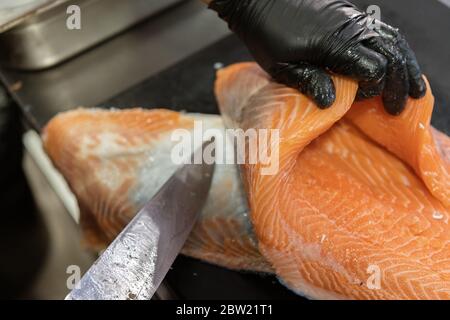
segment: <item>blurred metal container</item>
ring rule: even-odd
[[[0,34],[0,62],[2,66],[12,68],[26,70],[38,70],[54,66],[95,45],[113,36],[158,12],[184,0],[74,0],[70,1],[64,0],[50,1],[48,6],[43,6],[32,12],[27,13],[11,23],[12,27],[4,29]],[[79,6],[81,13],[81,30],[68,30],[66,23],[69,16],[67,9],[70,4]]]

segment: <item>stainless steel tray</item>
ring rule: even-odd
[[[64,1],[55,6],[51,6],[46,10],[41,10],[28,16],[12,28],[0,34],[0,64],[5,67],[26,70],[37,70],[46,68],[56,65],[143,20],[153,14],[183,0],[76,0],[68,2]],[[69,30],[66,25],[68,16],[66,8],[70,5],[78,5],[81,10],[81,30]]]

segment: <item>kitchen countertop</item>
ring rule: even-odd
[[[4,68],[0,70],[0,76],[13,95],[15,99],[25,112],[26,118],[31,125],[38,130],[56,113],[79,106],[95,106],[198,51],[229,34],[226,24],[217,18],[215,13],[206,9],[205,5],[198,0],[187,0],[183,3],[164,11],[150,18],[144,22],[58,66],[46,70],[35,72],[16,71]]]
[[[61,0],[3,0],[0,4],[0,33],[13,27],[19,23],[31,13],[45,8],[50,6],[58,1],[63,1]]]

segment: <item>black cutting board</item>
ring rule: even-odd
[[[185,110],[189,112],[218,113],[217,107],[213,93],[213,86],[215,75],[215,68],[219,64],[227,65],[236,62],[250,60],[250,56],[243,45],[234,36],[230,36],[183,61],[102,104],[106,107],[128,108],[136,106],[148,108],[163,107],[175,110]],[[450,29],[450,9],[435,0],[359,0],[353,2],[364,8],[372,4],[378,4],[382,9],[382,20],[401,28],[417,55],[424,72],[431,82],[436,99],[435,112],[433,118],[433,125],[450,135],[450,114],[448,106],[450,99],[450,43],[446,34]],[[283,287],[273,276],[236,272],[217,267],[194,259],[180,256],[167,276],[167,282],[179,298],[194,299],[298,299],[299,297]]]

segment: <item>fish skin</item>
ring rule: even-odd
[[[195,120],[202,120],[204,125],[224,130],[222,120],[217,116],[185,114],[162,109],[144,110],[145,109],[109,110],[81,108],[56,115],[47,125],[42,134],[44,147],[57,169],[63,174],[77,198],[80,209],[80,221],[85,246],[96,251],[104,249],[175,171],[177,167],[170,159],[171,151],[177,141],[171,141],[171,134],[174,129],[192,129]],[[250,221],[247,215],[248,209],[236,166],[217,164],[215,171],[209,196],[198,220],[182,251],[186,255],[231,269],[270,273],[272,269],[259,252]]]
[[[282,283],[299,294],[318,299],[450,299],[450,243],[449,210],[444,205],[448,200],[446,190],[429,190],[431,184],[424,178],[424,172],[431,172],[447,161],[449,137],[430,128],[429,121],[433,105],[430,88],[425,97],[419,100],[409,100],[404,115],[398,118],[375,118],[363,103],[354,105],[348,117],[344,117],[350,109],[357,89],[356,83],[339,77],[333,77],[337,93],[336,103],[327,110],[318,110],[309,99],[292,89],[282,87],[261,76],[257,64],[243,63],[219,70],[215,90],[226,126],[242,128],[280,128],[280,171],[274,176],[259,175],[261,164],[242,165],[244,183],[247,193],[251,214],[261,253],[271,263]],[[404,134],[402,143],[411,143],[404,155],[395,146],[394,135],[386,137],[391,132],[376,127],[382,119],[389,129],[396,124],[408,129],[408,124],[417,127],[422,119],[426,134],[420,138],[406,139],[408,132]],[[367,271],[373,265],[381,271],[381,287],[375,289],[369,284],[370,276]],[[382,109],[381,101],[374,99],[368,105],[376,104],[377,112]],[[423,159],[430,159],[437,162],[425,169]],[[415,116],[420,103],[424,105],[421,110],[423,118]],[[354,108],[366,123],[352,114]],[[420,154],[424,149],[435,150],[425,155]],[[436,211],[442,214],[440,220],[433,217]],[[445,187],[445,183],[436,183],[439,189]],[[411,169],[410,164],[417,167],[417,174]],[[397,151],[398,156],[386,150]]]

